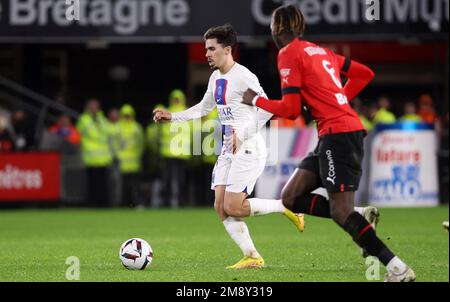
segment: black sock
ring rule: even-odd
[[[331,218],[329,201],[321,195],[315,194],[310,193],[302,196],[295,199],[292,211],[296,213],[302,213],[320,217]]]
[[[347,219],[343,227],[352,237],[355,242],[361,247],[366,249],[366,250],[371,256],[375,256],[385,265],[387,265],[391,259],[395,256],[380,239],[376,236],[375,232],[371,226],[365,218],[357,212],[353,212]]]

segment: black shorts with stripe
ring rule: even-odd
[[[319,175],[323,186],[329,193],[356,191],[358,188],[362,173],[362,160],[364,155],[363,144],[365,135],[365,131],[357,131],[353,132],[328,134],[321,137],[316,148],[300,163],[299,168],[307,170]]]

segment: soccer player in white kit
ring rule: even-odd
[[[280,200],[274,200],[253,198],[247,199],[248,195],[252,193],[257,179],[264,171],[267,155],[265,142],[259,130],[271,119],[272,114],[264,110],[242,104],[242,97],[245,91],[250,88],[265,97],[265,95],[257,77],[245,67],[235,62],[233,58],[232,51],[237,42],[236,34],[231,25],[226,25],[210,28],[204,35],[207,59],[210,66],[214,71],[210,77],[207,90],[201,102],[183,112],[171,113],[162,109],[154,109],[154,122],[161,122],[165,121],[180,122],[203,117],[217,107],[224,137],[222,150],[213,171],[211,188],[215,191],[215,209],[224,224],[226,231],[243,252],[244,258],[235,264],[226,268],[238,269],[243,268],[259,268],[264,267],[264,260],[256,249],[250,236],[248,228],[242,218],[257,215],[264,215],[272,213],[282,213],[295,224],[299,231],[304,231],[304,214],[296,214],[285,208]]]

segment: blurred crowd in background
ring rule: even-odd
[[[48,148],[49,135],[53,138],[65,142],[49,148],[65,154],[79,154],[86,169],[87,185],[86,202],[94,206],[102,207],[111,206],[148,206],[159,207],[166,206],[177,207],[187,205],[193,201],[196,205],[213,200],[213,193],[210,189],[211,173],[216,160],[216,155],[193,156],[190,145],[171,144],[173,137],[183,135],[186,141],[191,143],[192,131],[202,131],[189,127],[191,132],[173,133],[170,129],[170,124],[155,124],[151,122],[147,125],[142,125],[136,119],[136,112],[132,105],[125,104],[117,108],[113,107],[104,112],[100,100],[92,97],[86,101],[84,111],[76,121],[64,114],[60,115],[55,123],[47,128],[39,141],[35,139],[35,122],[22,110],[10,112],[0,108],[0,153],[36,151]],[[187,109],[185,93],[177,89],[170,93],[167,110],[178,112]],[[217,119],[217,111],[214,111],[203,119]],[[201,133],[204,135],[213,134],[214,129],[209,133]],[[155,108],[165,106],[156,104]],[[188,178],[188,174],[197,176]]]
[[[124,104],[119,107],[112,107],[104,112],[101,100],[91,98],[85,101],[84,112],[75,120],[65,114],[61,114],[55,123],[46,127],[45,134],[37,137],[34,130],[35,123],[24,110],[18,110],[10,112],[0,108],[0,153],[30,151],[44,149],[49,136],[65,143],[56,148],[60,153],[78,154],[85,168],[87,182],[86,203],[98,207],[118,206],[151,207],[207,205],[215,199],[210,187],[211,175],[216,159],[216,155],[192,155],[192,132],[197,131],[202,134],[202,138],[213,133],[214,129],[209,133],[195,128],[193,123],[189,126],[190,132],[173,133],[170,129],[170,124],[154,124],[149,116],[147,125],[136,120],[136,112],[132,104]],[[382,96],[374,102],[363,101],[358,98],[352,101],[352,106],[358,113],[367,130],[371,131],[379,124],[388,124],[400,121],[433,124],[439,137],[440,149],[448,152],[448,112],[444,117],[434,110],[434,102],[430,95],[424,94],[403,103],[403,112],[391,112],[392,100],[387,96]],[[187,102],[185,94],[182,90],[176,89],[169,94],[167,105],[158,104],[153,108],[165,108],[173,113],[187,109]],[[295,121],[275,118],[271,126],[301,129],[305,127],[314,127],[314,121],[310,120],[308,113],[305,113]],[[190,144],[171,144],[175,135],[184,135]],[[217,120],[216,110],[202,120]],[[215,141],[220,150],[221,139],[220,132]]]

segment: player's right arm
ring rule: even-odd
[[[282,90],[282,100],[271,100],[267,98],[258,96],[255,91],[249,90],[243,96],[244,104],[256,106],[282,118],[295,119],[301,114],[301,80],[300,63],[299,58],[286,52],[281,52],[278,58],[278,66],[281,80]]]
[[[164,109],[158,108],[153,110],[153,119],[155,123],[167,122],[172,120],[172,114],[168,111]]]
[[[212,86],[211,77],[208,84],[208,88],[201,102],[193,106],[184,111],[180,112],[172,113],[166,110],[162,109],[155,109],[153,112],[154,116],[153,118],[154,122],[158,123],[163,122],[180,122],[187,121],[200,118],[207,115],[209,113],[214,109],[216,105],[213,98]]]

